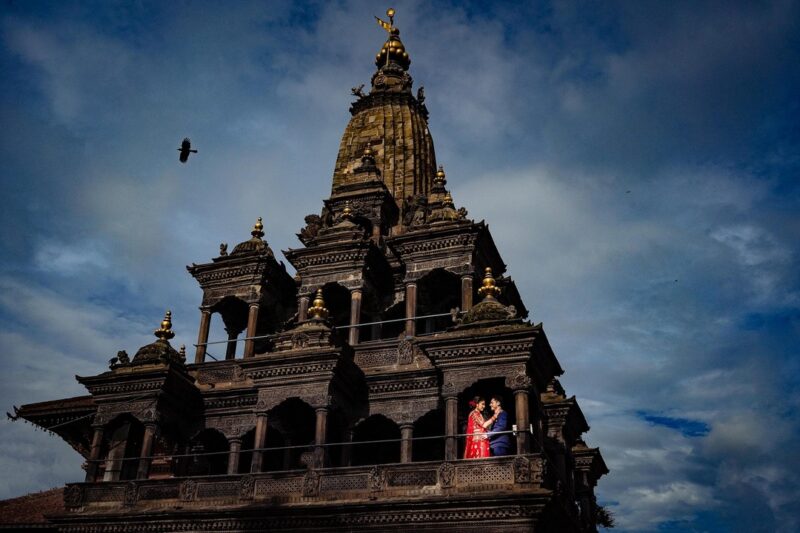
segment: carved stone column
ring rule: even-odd
[[[149,474],[149,469],[150,465],[154,438],[156,429],[156,425],[152,423],[149,423],[145,425],[140,457],[137,474],[137,479],[147,479]]]
[[[326,444],[327,428],[327,423],[328,407],[317,407],[316,412],[315,443],[317,446],[315,449],[315,461],[317,467],[323,467],[324,465],[325,449],[323,445]]]
[[[462,276],[461,281],[461,310],[465,312],[471,310],[473,303],[473,278],[471,274]]]
[[[458,432],[458,413],[457,396],[453,395],[445,397],[445,433],[446,437],[445,446],[445,460],[452,461],[458,459],[457,444],[457,439],[455,436]]]
[[[413,424],[404,424],[400,426],[401,435],[400,463],[408,463],[412,462],[412,452]]]
[[[529,453],[529,430],[528,395],[528,390],[514,390],[516,413],[516,424],[518,429],[517,436],[517,454],[525,454]]]
[[[229,451],[228,470],[227,472],[229,475],[238,473],[239,464],[241,447],[242,442],[241,438],[229,438]]]
[[[236,348],[238,333],[234,330],[225,329],[228,334],[228,342],[226,346],[226,352],[225,359],[230,360],[235,358]]]
[[[310,299],[308,295],[298,296],[298,321],[301,322],[307,320],[307,313]]]
[[[415,282],[409,282],[405,284],[406,290],[406,328],[405,332],[406,336],[415,336],[416,328],[416,322],[414,318],[416,315],[417,287]]]
[[[268,416],[266,412],[257,413],[254,441],[254,445],[255,451],[252,452],[251,473],[259,473],[262,469],[264,451],[258,451],[265,447],[268,428]]]
[[[361,289],[351,289],[351,302],[350,321],[350,325],[353,326],[360,323],[362,297],[362,293]],[[348,341],[351,346],[359,343],[359,327],[351,327],[349,330],[349,339]]]
[[[251,303],[249,307],[249,311],[246,335],[249,339],[245,341],[244,358],[249,358],[254,356],[255,341],[250,338],[256,336],[257,323],[259,308],[259,303]]]
[[[198,344],[195,357],[195,363],[203,363],[205,358],[206,351],[210,327],[211,315],[211,311],[208,309],[201,308],[201,318],[197,344]]]
[[[102,447],[102,443],[104,432],[104,427],[101,425],[94,426],[94,430],[89,459],[87,467],[85,482],[96,482],[98,476],[100,455]]]

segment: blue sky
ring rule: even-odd
[[[800,238],[800,5],[796,2],[605,2],[463,3],[403,1],[394,5],[416,86],[424,85],[438,160],[445,166],[455,202],[487,222],[535,321],[541,321],[566,372],[562,384],[578,398],[592,428],[587,442],[600,446],[612,471],[599,485],[598,498],[614,512],[622,531],[796,531],[800,529],[800,362],[800,271],[797,267]],[[0,118],[3,128],[0,150],[0,288],[0,400],[5,407],[84,393],[72,376],[98,374],[118,349],[134,350],[149,341],[166,308],[173,310],[176,345],[196,339],[201,293],[183,266],[215,256],[220,242],[245,241],[257,215],[264,218],[266,238],[274,250],[300,246],[294,235],[328,193],[339,140],[349,118],[350,88],[369,81],[384,34],[372,20],[389,6],[375,3],[33,2],[6,1],[0,8]],[[67,445],[24,424],[0,424],[0,499],[81,479],[80,459]],[[201,152],[180,166],[175,148],[186,135]]]

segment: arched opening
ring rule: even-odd
[[[105,433],[108,437],[103,442],[102,456],[106,458],[103,481],[131,480],[136,478],[144,433],[144,425],[130,414],[122,414],[106,426]]]
[[[328,283],[323,288],[323,296],[326,308],[329,310],[329,318],[334,326],[346,326],[350,324],[350,314],[351,298],[350,291],[346,288],[336,283]],[[343,337],[347,336],[347,328],[342,330]]]
[[[445,420],[444,410],[440,409],[436,409],[430,411],[416,420],[414,423],[413,435],[415,439],[419,437],[440,437],[444,434]],[[445,443],[443,438],[431,438],[422,440],[414,440],[412,447],[412,459],[414,462],[421,461],[435,461],[444,459],[445,447]]]
[[[353,439],[354,444],[352,458],[353,466],[379,464],[396,463],[400,462],[400,440],[401,434],[398,425],[382,415],[372,415],[363,421],[355,427]],[[384,442],[374,443],[366,441],[389,440],[393,442]]]
[[[229,444],[227,438],[221,433],[214,429],[205,429],[192,438],[189,445],[189,450],[192,455],[188,470],[190,476],[227,474]]]
[[[508,414],[508,430],[512,430],[511,426],[516,422],[513,391],[506,386],[504,376],[496,378],[488,378],[479,380],[462,391],[458,396],[458,424],[459,434],[465,434],[467,427],[467,419],[472,408],[468,403],[476,396],[480,396],[486,401],[486,409],[483,415],[486,420],[493,415],[489,409],[490,400],[492,396],[499,396],[502,404],[502,409]],[[465,437],[458,437],[458,457],[463,458],[466,442]],[[512,449],[516,450],[515,438],[511,435]]]
[[[228,339],[228,344],[213,344],[209,346],[212,355],[219,360],[223,359],[234,359],[237,353],[243,353],[243,343],[236,342],[240,335],[247,327],[249,308],[247,303],[235,296],[227,296],[215,304],[211,309],[212,313],[211,332],[210,341],[219,341]],[[213,318],[213,314],[218,314],[222,319],[221,323]]]
[[[243,435],[242,440],[239,457],[238,473],[249,473],[251,469],[253,454],[252,449],[254,448],[255,440],[255,429],[252,429]]]
[[[285,470],[289,468],[288,464],[285,464],[285,459],[288,451],[283,448],[288,444],[283,435],[275,424],[270,423],[267,432],[265,444],[266,451],[263,452],[262,467],[262,471],[268,472]]]
[[[315,432],[316,414],[312,407],[298,398],[289,398],[274,408],[269,414],[270,426],[278,430],[283,441],[283,446],[292,446],[280,451],[281,457],[279,470],[288,470],[305,467],[300,462],[300,456],[305,452],[312,450],[315,439]],[[276,466],[277,459],[271,451],[267,456],[269,466]],[[267,436],[268,448],[270,441],[270,433],[268,430]],[[273,443],[279,440],[273,437]]]
[[[380,339],[395,339],[401,336],[405,330],[405,321],[400,319],[405,319],[405,301],[401,301],[388,308],[383,314],[382,320],[388,321],[391,320],[396,320],[392,322],[387,322],[381,325],[380,334]]]
[[[417,284],[417,316],[424,316],[438,314],[448,314],[453,308],[461,306],[461,282],[459,276],[442,269],[435,269],[419,280]],[[416,335],[428,334],[444,330],[453,325],[452,319],[449,315],[444,317],[421,319],[416,321]]]

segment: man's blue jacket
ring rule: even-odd
[[[506,455],[510,454],[511,450],[511,434],[501,434],[499,435],[496,433],[510,430],[507,413],[504,409],[498,416],[493,425],[489,433],[490,447],[493,456]]]

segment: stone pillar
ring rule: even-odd
[[[303,295],[298,298],[298,321],[301,322],[307,320],[307,313],[310,299],[308,295]]]
[[[104,433],[104,428],[101,424],[94,427],[94,430],[89,459],[87,466],[85,482],[96,482],[98,476],[100,455],[102,447],[102,441]]]
[[[211,313],[210,309],[201,309],[201,320],[197,344],[198,344],[195,357],[195,363],[199,364],[204,362],[207,346],[209,331],[210,329]]]
[[[401,434],[400,463],[408,463],[412,462],[412,452],[413,424],[404,424],[400,426]]]
[[[452,461],[458,459],[457,440],[455,436],[458,432],[458,413],[457,396],[449,396],[445,398],[445,433],[446,437],[445,446],[445,460]]]
[[[351,292],[351,301],[350,324],[352,326],[360,323],[361,306],[362,298],[362,293],[361,289],[353,289]],[[348,341],[351,346],[357,344],[359,340],[359,327],[351,327],[349,330],[349,339]]]
[[[229,475],[238,473],[240,455],[242,440],[239,438],[230,438],[229,441],[229,451],[228,470],[227,472]]]
[[[530,422],[528,404],[528,389],[518,389],[514,391],[515,398],[516,424],[518,429],[517,436],[517,454],[525,454],[529,453],[529,443],[530,439],[529,426]]]
[[[149,423],[145,425],[140,457],[137,474],[137,479],[147,479],[149,474],[149,467],[150,467],[153,444],[156,428],[155,424]]]
[[[342,467],[350,466],[352,461],[352,442],[354,434],[354,427],[348,427],[344,432],[344,436],[343,440],[345,444],[341,448],[340,462]]]
[[[238,336],[238,332],[235,332],[235,330],[228,330],[226,327],[226,331],[228,332],[228,342],[226,347],[226,351],[225,360],[235,359],[236,347],[236,340]]]
[[[415,282],[408,282],[406,285],[406,328],[405,332],[406,336],[415,336],[416,326],[414,318],[416,314],[417,286]]]
[[[323,445],[326,443],[327,431],[327,421],[328,407],[317,407],[316,412],[315,443],[317,445],[314,452],[316,466],[320,468],[324,466],[325,449]]]
[[[264,452],[259,450],[265,447],[268,428],[268,416],[266,412],[257,413],[254,441],[254,447],[255,449],[252,454],[251,471],[253,474],[262,471],[263,457]]]
[[[256,336],[257,323],[259,308],[259,303],[251,303],[249,307],[249,311],[246,335],[249,339],[245,341],[245,345],[243,357],[245,358],[249,358],[254,356],[255,341],[250,338]]]
[[[461,310],[465,312],[471,310],[473,303],[473,278],[471,274],[469,275],[462,276],[461,281]]]

